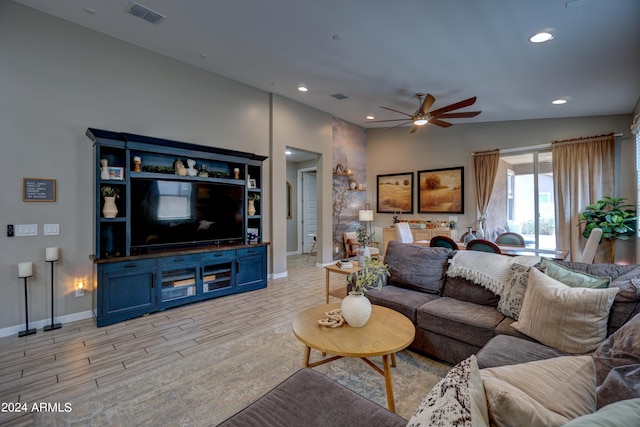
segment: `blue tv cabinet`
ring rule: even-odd
[[[253,154],[137,135],[88,128],[87,135],[94,143],[94,232],[94,253],[91,257],[95,267],[94,271],[96,288],[93,294],[93,308],[97,326],[104,326],[149,313],[225,295],[267,287],[267,242],[262,241],[262,220],[260,199],[262,179],[262,163],[267,157]],[[245,205],[251,199],[255,199],[252,206],[235,207],[235,211],[241,213],[242,235],[219,240],[172,242],[165,244],[136,245],[132,240],[132,203],[140,203],[138,194],[132,194],[137,180],[155,180],[188,184],[226,185],[238,188]],[[119,194],[115,201],[117,213],[106,212],[104,195],[111,192]],[[188,159],[199,166],[198,175],[191,176],[178,169],[178,164],[186,168]],[[175,224],[180,213],[171,212],[173,217],[170,221]],[[162,242],[164,237],[160,234],[157,241]]]

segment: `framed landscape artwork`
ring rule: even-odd
[[[377,175],[377,213],[413,213],[413,172],[394,174],[382,175]]]
[[[439,169],[418,171],[418,213],[453,213],[464,214],[464,167],[455,167],[457,168]]]

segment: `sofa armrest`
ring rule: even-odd
[[[405,426],[408,421],[394,413],[346,388],[328,377],[311,369],[306,368],[298,371],[254,402],[219,425],[224,427],[271,426],[348,426],[352,427],[391,426]]]

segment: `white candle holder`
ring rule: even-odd
[[[46,261],[51,264],[51,324],[43,326],[43,331],[49,331],[62,328],[60,323],[54,323],[54,263],[59,260],[59,247],[51,247],[46,249]]]
[[[22,337],[34,334],[37,332],[35,328],[29,329],[28,310],[28,298],[27,281],[29,276],[30,278],[33,274],[33,266],[31,262],[23,262],[18,264],[18,277],[24,279],[25,301],[25,330],[19,332],[18,336]]]

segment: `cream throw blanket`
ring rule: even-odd
[[[541,259],[539,256],[516,256],[514,257],[479,251],[467,251],[464,250],[456,252],[447,271],[447,276],[452,277],[462,277],[487,289],[493,292],[498,296],[502,296],[506,286],[508,291],[508,282],[511,265],[515,263],[529,267],[539,263]]]

